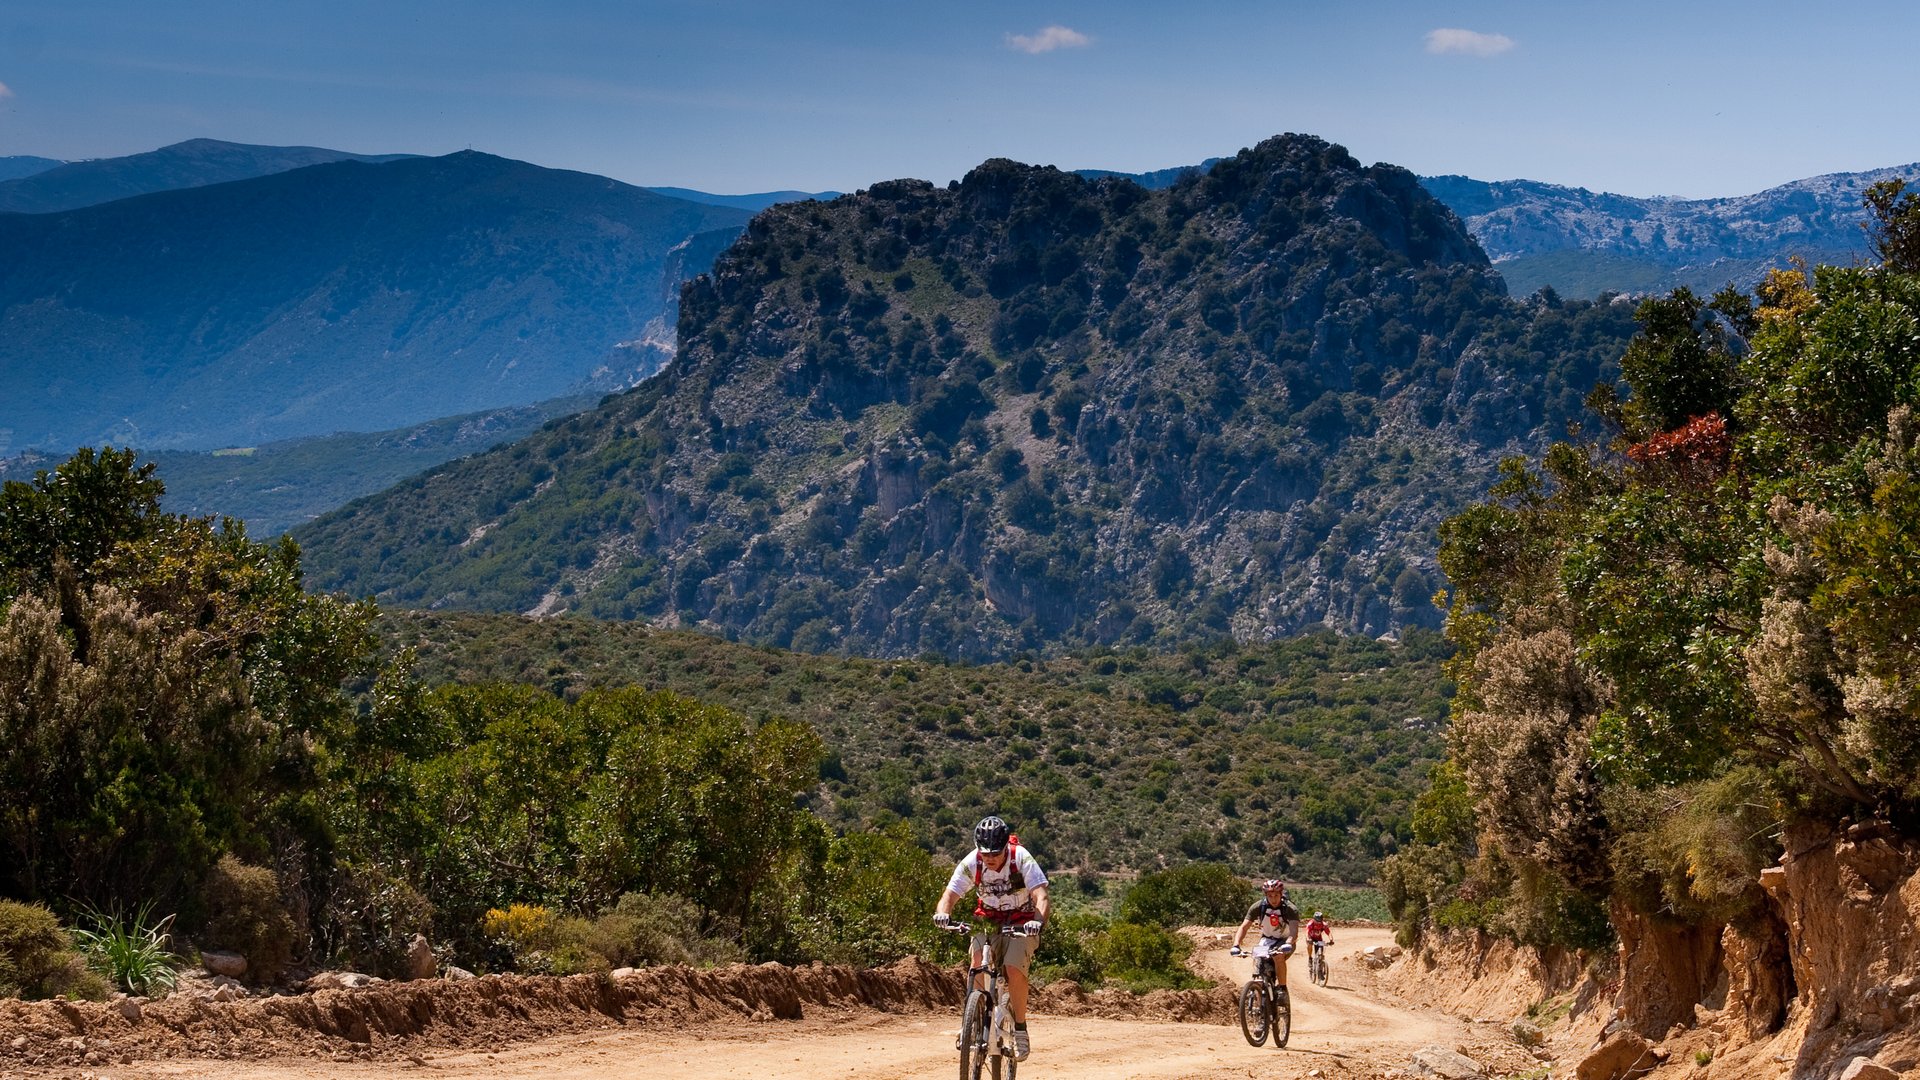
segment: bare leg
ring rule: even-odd
[[[1015,1023],[1026,1023],[1026,1012],[1029,984],[1027,972],[1018,968],[1009,967],[1005,970],[1008,992],[1010,1010]]]

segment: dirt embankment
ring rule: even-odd
[[[435,979],[227,1002],[181,1000],[112,1004],[0,1001],[0,1065],[93,1065],[184,1056],[233,1059],[289,1056],[403,1058],[432,1050],[496,1048],[564,1033],[640,1024],[669,1028],[729,1021],[799,1020],[811,1010],[863,1009],[889,1013],[947,1012],[961,1001],[963,978],[958,970],[908,959],[879,970],[824,966],[738,965],[710,970],[669,967],[646,969],[624,978],[491,976],[460,982]],[[1234,1000],[1228,991],[1165,991],[1138,997],[1116,991],[1087,992],[1068,981],[1037,991],[1033,1007],[1058,1016],[1115,1017],[1224,1024],[1232,1021]]]
[[[1462,1015],[1511,1021],[1532,1010],[1554,1058],[1572,1065],[1579,1080],[1618,1080],[1631,1076],[1696,1080],[1795,1080],[1849,1075],[1920,1080],[1920,844],[1899,839],[1882,824],[1869,822],[1840,832],[1793,829],[1782,863],[1761,875],[1769,907],[1756,918],[1736,925],[1687,926],[1660,921],[1617,908],[1612,915],[1622,943],[1616,955],[1598,957],[1523,949],[1485,937],[1451,936],[1398,966],[1383,987],[1402,1000],[1432,1004]]]

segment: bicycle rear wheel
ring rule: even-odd
[[[986,992],[977,989],[969,992],[963,1009],[962,1024],[959,1042],[960,1080],[980,1080],[989,1055],[987,1043],[991,1004]],[[998,1076],[997,1065],[993,1076]]]
[[[1257,1047],[1264,1044],[1272,1024],[1272,1004],[1265,985],[1260,979],[1254,979],[1245,984],[1239,998],[1239,1019],[1244,1036],[1250,1045]]]

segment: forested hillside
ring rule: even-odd
[[[315,582],[407,606],[579,612],[708,630],[803,649],[989,658],[1024,648],[1231,636],[1257,640],[1317,626],[1372,636],[1436,622],[1433,527],[1485,488],[1498,455],[1556,434],[1594,384],[1609,379],[1632,320],[1624,304],[1515,303],[1455,217],[1398,167],[1363,167],[1340,148],[1308,136],[1280,136],[1159,191],[995,160],[947,188],[897,180],[839,200],[774,206],[682,299],[679,359],[659,378],[512,447],[439,469],[301,530]]]
[[[80,444],[135,445],[144,450],[216,448],[347,430],[378,431],[469,412],[630,386],[669,354],[678,285],[732,241],[747,213],[675,200],[594,176],[546,169],[469,152],[378,164],[339,161],[243,181],[147,195],[60,213],[0,215],[0,432],[0,453],[37,448],[61,456]]]
[[[416,648],[415,674],[427,685],[502,681],[535,685],[570,698],[597,688],[631,685],[668,690],[755,718],[801,720],[822,736],[828,753],[810,804],[838,829],[884,829],[903,823],[918,843],[950,858],[965,854],[972,824],[989,811],[1013,816],[1023,836],[1057,866],[1098,871],[1148,871],[1193,860],[1219,861],[1255,878],[1283,869],[1306,880],[1365,882],[1377,860],[1410,839],[1410,798],[1441,753],[1448,686],[1439,668],[1448,649],[1433,631],[1415,631],[1399,645],[1322,634],[1262,645],[1217,644],[1173,653],[1107,650],[978,666],[937,661],[829,657],[730,643],[709,636],[574,619],[391,611],[378,626],[389,649]]]

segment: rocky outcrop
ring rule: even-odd
[[[1614,964],[1527,949],[1481,935],[1454,935],[1431,942],[1388,977],[1402,994],[1466,1015],[1515,1014],[1553,1001],[1558,1022],[1547,1034],[1547,1049],[1574,1064],[1579,1080],[1615,1080],[1644,1075],[1709,1080],[1811,1080],[1818,1077],[1920,1077],[1920,842],[1902,837],[1882,821],[1833,830],[1803,824],[1788,829],[1782,862],[1761,875],[1768,908],[1734,925],[1691,926],[1655,919],[1616,906],[1612,915],[1621,944]]]

